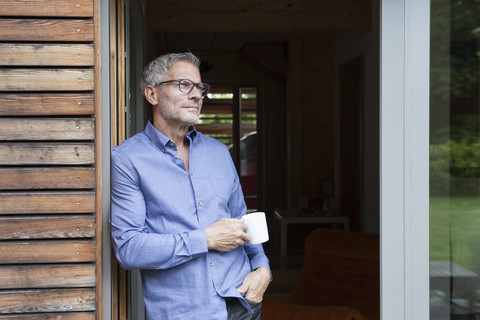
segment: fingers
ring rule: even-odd
[[[217,222],[222,222],[222,224],[229,225],[233,227],[238,228],[242,230],[246,230],[247,226],[243,219],[228,218],[224,218]]]
[[[219,251],[229,251],[233,250],[239,246],[244,244],[246,241],[250,240],[250,236],[245,233],[246,225],[242,219],[225,218],[219,221],[218,221],[205,229],[207,239],[207,243],[208,249],[211,249]]]
[[[251,236],[248,234],[244,232],[243,233],[242,238],[244,241],[244,243],[249,241],[251,240]]]
[[[244,245],[247,240],[250,238],[245,236],[245,232],[236,230],[238,231],[228,232],[222,232],[221,236],[217,238],[218,242],[229,249],[228,251],[232,250],[238,247],[239,246]]]
[[[242,294],[246,293],[244,298],[252,302],[262,302],[264,294],[270,282],[270,272],[268,269],[261,267],[250,273],[244,280],[241,286],[237,290]]]
[[[263,295],[249,295],[248,292],[245,296],[245,299],[251,302],[258,303],[262,302],[263,300]]]
[[[237,289],[239,292],[239,293],[243,294],[247,292],[248,288],[248,284],[244,282],[243,282],[241,286]]]

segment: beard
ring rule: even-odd
[[[185,124],[189,126],[198,123],[202,106],[201,102],[196,102],[188,101],[179,106],[174,104],[163,104],[158,107],[158,112],[163,119],[168,122]]]

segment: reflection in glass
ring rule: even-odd
[[[257,115],[257,93],[256,88],[240,88],[240,116],[241,122],[240,159],[240,179],[248,210],[253,212],[257,210],[258,206],[257,169]]]
[[[467,1],[431,0],[430,136],[430,320],[451,319],[480,319],[480,209],[480,145],[479,70],[480,48],[477,43],[480,37],[480,1],[473,0]]]
[[[210,136],[227,145],[238,170],[243,191],[248,210],[251,212],[258,211],[257,152],[257,88],[244,87],[238,88],[238,95],[232,87],[218,87],[214,86],[203,103],[202,112],[199,123],[194,126],[202,133]],[[238,101],[239,108],[235,111],[234,107],[238,104],[234,101]],[[239,141],[234,138],[239,136]]]

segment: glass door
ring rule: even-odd
[[[480,242],[480,93],[479,89],[480,81],[480,1],[431,0],[431,7],[430,120],[430,320],[453,319],[480,319]]]

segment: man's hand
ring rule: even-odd
[[[263,296],[270,282],[271,276],[270,271],[264,267],[260,267],[246,276],[241,286],[237,290],[242,294],[246,293],[245,298],[246,300],[257,303],[261,302],[263,300]]]
[[[206,228],[205,229],[206,236],[207,240],[207,246],[209,250],[211,249],[219,251],[227,252],[235,249],[239,246],[244,244],[246,241],[250,240],[250,236],[244,232],[247,226],[242,219],[225,218],[220,220]]]

